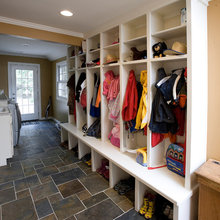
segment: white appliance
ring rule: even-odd
[[[14,153],[13,144],[13,139],[12,120],[12,115],[9,110],[8,105],[7,97],[3,94],[1,94],[0,97],[0,166],[6,165],[7,163],[7,158],[8,158],[12,157]]]

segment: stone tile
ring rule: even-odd
[[[2,220],[2,209],[0,205],[0,220]]]
[[[69,164],[71,165],[62,166],[57,169],[61,172],[62,172],[76,168],[77,168],[77,165],[75,164]]]
[[[40,159],[32,158],[34,159],[28,159],[21,162],[21,163],[23,167],[24,168],[33,167],[34,165],[41,164],[41,163]]]
[[[77,219],[73,216],[70,217],[64,220],[75,220]]]
[[[26,177],[26,181],[27,181],[29,187],[33,187],[39,185],[40,183],[38,178],[37,175],[33,175],[33,176]]]
[[[89,168],[88,165],[81,161],[82,162],[77,163],[77,166],[81,167],[79,168],[82,169],[83,171],[88,169]]]
[[[59,190],[64,198],[68,197],[69,196],[77,193],[86,189],[84,187],[78,180],[74,180],[69,182],[68,182],[58,186]]]
[[[35,165],[34,164],[34,168],[37,169],[44,167],[43,163]]]
[[[109,187],[109,183],[104,178],[99,175],[95,173],[95,174],[90,175],[85,177],[80,178],[80,182],[87,188],[89,192],[93,195],[97,193],[105,190]]]
[[[57,193],[48,197],[51,204],[53,204],[57,202],[62,200],[63,199],[60,193]]]
[[[31,176],[17,180],[15,182],[15,187],[16,191],[20,191],[26,189],[26,188],[35,186],[40,184],[39,180],[37,176],[38,175],[33,175],[35,176]]]
[[[118,192],[111,188],[110,188],[106,190],[105,191],[106,195],[113,200],[113,202],[117,204],[122,201],[128,199],[123,195],[119,195]]]
[[[52,156],[54,157],[50,157],[48,158],[42,159],[44,165],[47,166],[52,165],[57,163],[62,162],[60,158],[57,156]]]
[[[76,215],[77,220],[111,220],[117,217],[123,213],[110,199],[108,199],[104,201],[90,208],[89,208],[82,212]]]
[[[54,214],[50,214],[52,215],[49,215],[41,219],[42,220],[57,220],[57,219]]]
[[[6,182],[8,183],[4,183],[0,185],[0,190],[2,190],[10,188],[13,186],[13,182]]]
[[[36,173],[35,169],[32,167],[26,167],[28,168],[24,168],[24,172],[25,176],[29,176],[37,174]]]
[[[71,180],[73,180],[77,178],[85,176],[85,174],[78,168],[74,168],[74,169],[67,171],[63,172],[53,175],[52,176],[52,177],[54,181],[57,185],[67,182]]]
[[[14,188],[8,188],[10,189],[1,190],[0,193],[0,205],[4,204],[5,203],[10,201],[15,200],[15,195]]]
[[[30,196],[30,192],[29,189],[27,189],[16,193],[17,197],[17,199],[20,199],[25,198]]]
[[[85,191],[82,191],[78,193],[77,194],[78,198],[82,201],[91,197],[91,195],[87,190],[83,190]]]
[[[129,211],[117,218],[114,220],[146,220],[144,216],[142,216],[137,212],[133,209]]]
[[[47,176],[45,177],[41,177],[40,179],[41,183],[51,182],[52,180],[51,176]]]
[[[74,163],[79,162],[79,160],[75,155],[73,151],[66,151],[64,154],[60,155],[60,158],[63,160],[66,165]]]
[[[26,197],[28,198],[25,198],[8,203],[2,206],[2,219],[7,220],[37,220],[37,217],[31,197]]]
[[[58,191],[54,183],[53,182],[49,182],[35,187],[33,188],[31,188],[31,192],[34,200],[35,201],[42,199],[53,194],[57,193]]]
[[[76,196],[72,196],[57,202],[53,204],[52,205],[55,213],[58,218],[58,220],[61,220],[70,217],[75,214],[84,209],[84,207],[82,203],[80,201]]]
[[[103,192],[100,193],[95,195],[85,200],[83,200],[84,205],[88,208],[108,198]]]
[[[90,168],[83,170],[84,174],[85,172],[87,176],[88,175],[94,174],[94,173],[91,168]]]
[[[55,165],[57,168],[65,166],[65,164],[62,160],[61,162],[55,163]]]
[[[23,177],[24,177],[23,171],[21,166],[10,167],[8,166],[3,166],[5,167],[0,167],[0,184],[3,183],[18,179],[22,178]]]
[[[38,214],[38,217],[41,218],[46,216],[52,213],[53,213],[52,209],[47,198],[46,198],[39,200],[35,202],[35,206]]]
[[[125,212],[126,212],[134,207],[132,202],[130,200],[126,199],[127,200],[124,200],[118,203],[117,205]]]
[[[48,176],[59,172],[57,168],[55,167],[57,166],[52,165],[54,166],[49,166],[38,169],[36,170],[38,171],[36,171],[39,176],[39,178]]]

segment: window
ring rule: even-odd
[[[66,61],[62,61],[64,62],[60,62],[56,64],[57,78],[57,98],[63,98],[67,99],[67,84],[66,86],[68,78],[67,67]]]

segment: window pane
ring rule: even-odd
[[[16,73],[16,78],[21,78],[21,70],[18,70],[17,68]]]
[[[28,78],[34,79],[33,78],[33,71],[31,70],[29,71],[28,72]]]
[[[29,70],[22,70],[22,78],[27,78],[28,74],[27,75],[28,71]]]

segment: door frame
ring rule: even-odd
[[[37,68],[37,84],[37,93],[38,109],[38,119],[42,119],[41,115],[41,89],[40,72],[40,64],[32,63],[15,62],[8,62],[8,90],[9,98],[12,98],[12,89],[11,91],[12,83],[12,69],[13,65],[26,66],[31,66]]]

